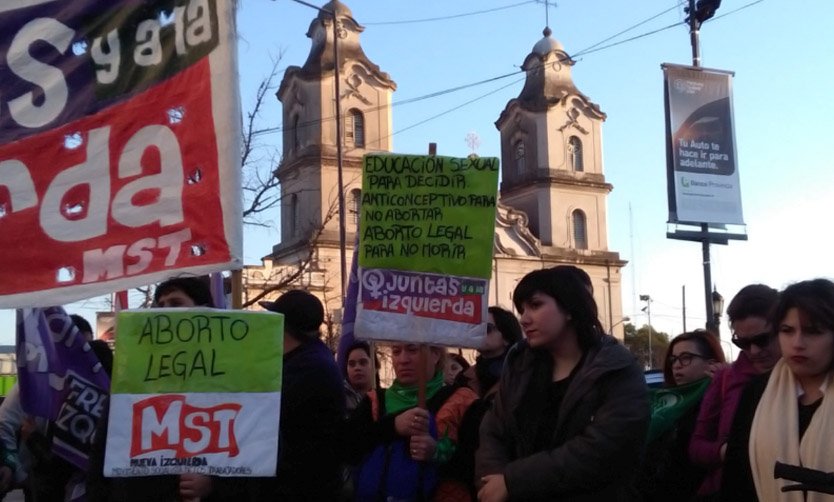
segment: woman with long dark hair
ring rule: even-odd
[[[773,317],[782,356],[769,374],[752,382],[742,394],[728,444],[720,500],[735,501],[789,502],[798,501],[813,502],[834,500],[834,496],[813,492],[782,492],[781,488],[794,483],[775,479],[774,470],[776,461],[829,473],[834,471],[834,389],[832,385],[832,371],[834,367],[834,283],[824,278],[792,284],[782,292]]]
[[[484,419],[481,429],[481,443],[477,454],[476,471],[480,481],[479,500],[487,502],[510,500],[600,500],[613,501],[630,499],[633,494],[630,489],[641,456],[649,418],[649,410],[644,376],[633,355],[616,340],[605,334],[598,318],[597,306],[585,285],[569,270],[554,268],[531,272],[520,281],[514,292],[513,301],[519,312],[526,340],[510,351],[494,405]]]

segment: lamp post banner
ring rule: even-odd
[[[282,382],[283,315],[269,313],[203,309],[158,309],[139,311],[122,311],[117,314],[117,332],[104,468],[105,475],[121,477],[176,474],[190,472],[218,476],[274,476],[276,471]]]
[[[667,156],[667,179],[669,203],[669,221],[675,223],[744,224],[742,209],[734,130],[732,95],[732,72],[668,64],[663,64],[666,122]]]
[[[238,267],[242,256],[239,141],[239,106],[233,0],[72,0],[5,0],[0,10],[0,55],[4,68],[0,86],[0,228],[6,237],[0,245],[0,308],[50,306],[161,281],[175,272],[201,274]]]
[[[479,348],[486,333],[488,291],[492,268],[499,163],[497,158],[427,156],[382,154],[364,157],[360,226],[358,294],[355,334],[359,338]]]

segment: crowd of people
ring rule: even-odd
[[[285,316],[283,378],[277,474],[267,478],[223,478],[192,474],[146,478],[105,478],[102,473],[106,419],[96,432],[89,471],[82,477],[88,501],[233,500],[237,502],[282,501],[599,501],[834,501],[834,487],[823,477],[804,489],[784,491],[792,483],[773,475],[777,462],[827,473],[834,472],[834,401],[830,390],[834,351],[834,282],[818,279],[794,283],[780,292],[762,284],[749,285],[738,292],[727,309],[734,344],[741,350],[739,357],[728,364],[715,334],[701,330],[683,333],[671,339],[663,363],[664,388],[649,391],[635,356],[602,328],[589,277],[577,267],[561,266],[528,273],[518,284],[511,299],[519,316],[498,306],[489,307],[486,337],[474,364],[442,347],[403,343],[386,345],[396,378],[384,389],[378,378],[377,346],[359,340],[348,347],[341,372],[330,350],[319,338],[325,312],[320,301],[310,293],[294,289],[261,306]],[[28,501],[68,501],[80,474],[49,455],[50,425],[23,415],[13,392],[0,407],[0,488],[26,485]],[[156,307],[189,307],[211,304],[207,285],[196,278],[175,278],[156,288]]]

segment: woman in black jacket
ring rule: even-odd
[[[595,303],[588,288],[570,270],[558,267],[531,272],[520,281],[513,295],[515,306],[521,313],[521,324],[527,339],[510,352],[494,406],[487,414],[481,427],[481,443],[476,460],[476,475],[481,484],[479,500],[486,502],[513,500],[534,501],[538,500],[607,501],[631,499],[633,478],[639,465],[649,419],[649,410],[644,377],[633,356],[613,338],[603,334]]]

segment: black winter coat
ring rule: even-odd
[[[540,417],[557,421],[549,450],[537,450],[520,430],[517,412],[534,375],[542,375],[540,366],[548,355],[521,343],[509,353],[494,407],[487,413],[481,426],[480,445],[476,458],[476,483],[483,475],[504,473],[510,501],[611,501],[630,500],[634,498],[633,481],[640,463],[650,417],[647,390],[643,374],[633,355],[614,338],[604,335],[600,343],[588,350],[582,363],[569,385],[556,417]]]

